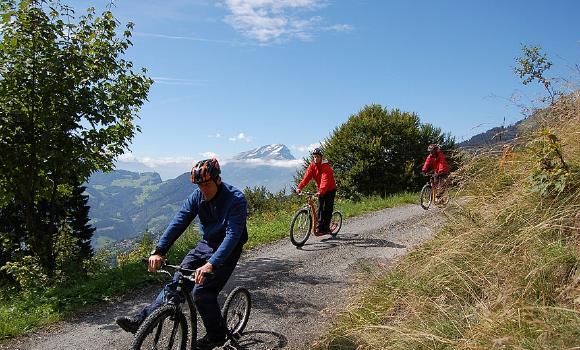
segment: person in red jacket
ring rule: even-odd
[[[429,144],[428,149],[429,154],[427,157],[422,169],[423,174],[427,173],[431,168],[434,174],[435,180],[435,184],[438,188],[437,195],[437,200],[444,192],[447,178],[449,174],[449,166],[445,156],[437,144]]]
[[[323,160],[323,154],[321,148],[315,148],[312,153],[313,160],[309,165],[302,180],[296,188],[296,191],[299,195],[301,191],[313,178],[319,191],[317,193],[319,204],[319,208],[317,214],[317,232],[322,233],[330,233],[330,224],[333,210],[336,191],[336,183],[334,177],[334,172],[330,165],[326,159]]]

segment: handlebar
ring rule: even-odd
[[[306,191],[302,191],[297,195],[305,195],[315,197],[317,196],[317,193]]]
[[[186,278],[192,281],[194,280],[193,274],[195,274],[196,270],[192,270],[190,269],[184,268],[178,265],[174,265],[170,264],[165,261],[164,261],[157,271],[159,273],[165,273],[171,276],[170,272],[164,269],[165,268],[167,267],[172,269],[180,273]],[[204,271],[203,276],[209,279],[213,279],[216,275],[212,272],[205,272]],[[148,258],[142,258],[141,261],[146,264],[148,265]],[[184,272],[191,273],[188,275],[186,275],[182,273]]]

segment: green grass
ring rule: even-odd
[[[104,266],[92,273],[90,277],[50,287],[40,294],[14,294],[7,290],[0,289],[0,340],[16,336],[65,318],[69,315],[91,305],[110,300],[118,296],[135,291],[156,283],[160,284],[164,280],[162,275],[147,273],[146,269],[139,259],[147,254],[152,248],[153,243],[144,237],[143,242],[133,251],[119,258],[120,266],[112,268]],[[294,213],[301,205],[289,200],[286,208],[273,212],[264,212],[253,215],[248,221],[249,239],[244,248],[248,249],[288,237],[289,225]],[[403,193],[383,199],[379,197],[366,198],[359,202],[336,200],[335,209],[342,211],[344,219],[377,210],[417,202],[418,196],[412,193]],[[178,262],[195,244],[199,236],[195,229],[190,228],[182,235],[169,252],[169,261]],[[95,257],[95,265],[99,265],[111,257],[105,254]]]

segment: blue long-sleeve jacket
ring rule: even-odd
[[[159,240],[156,247],[157,252],[164,255],[195,218],[199,216],[199,229],[205,242],[216,251],[207,262],[215,266],[222,265],[238,245],[246,242],[248,237],[246,224],[247,214],[247,202],[242,192],[234,187],[223,182],[219,185],[217,194],[209,201],[204,200],[201,192],[198,188],[186,199]]]

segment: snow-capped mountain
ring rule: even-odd
[[[238,154],[233,157],[232,160],[249,160],[253,159],[268,160],[294,160],[294,157],[286,146],[282,144],[274,144],[270,145],[267,145],[260,147],[244,152]]]

